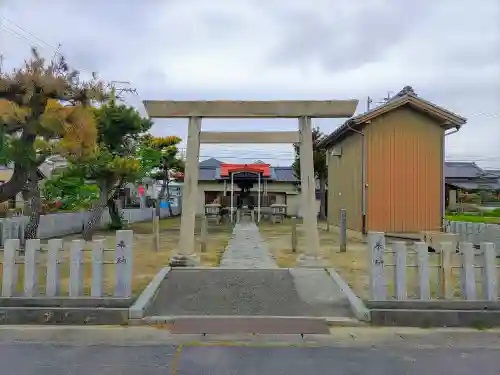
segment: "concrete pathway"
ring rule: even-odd
[[[234,229],[221,261],[220,267],[225,268],[241,269],[270,268],[278,268],[277,264],[268,250],[265,242],[259,232],[258,228],[254,222],[249,221],[247,222],[241,222],[235,225]]]

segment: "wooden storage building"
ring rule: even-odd
[[[444,140],[446,135],[456,131],[466,123],[466,119],[417,96],[411,87],[407,86],[384,104],[367,112],[350,119],[321,142],[321,147],[327,148],[328,178],[328,220],[331,225],[338,225],[341,208],[347,209],[347,229],[357,232],[379,231],[388,233],[411,234],[429,230],[441,230],[444,210]]]

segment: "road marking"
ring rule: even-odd
[[[178,365],[180,361],[182,350],[184,346],[183,345],[179,345],[175,351],[173,359],[171,363],[171,371],[172,375],[178,375]]]

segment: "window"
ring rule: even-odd
[[[205,204],[211,204],[215,202],[218,197],[220,193],[215,191],[205,191]]]

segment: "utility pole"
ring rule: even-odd
[[[391,98],[393,93],[392,91],[388,91],[387,93],[387,97],[386,97],[383,99],[386,104]]]
[[[0,74],[2,73],[3,63],[3,58],[4,60],[3,54],[0,54]]]
[[[137,90],[133,88],[125,87],[116,87],[116,84],[129,86],[131,82],[127,81],[118,81],[114,80],[110,82],[111,92],[111,99],[114,100],[121,100],[121,94],[125,92],[135,94],[137,95]]]
[[[367,98],[367,111],[369,111],[372,103],[373,101],[369,95]]]

